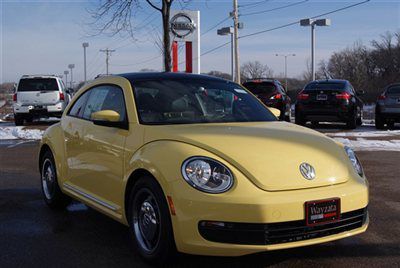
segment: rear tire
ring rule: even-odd
[[[383,130],[385,127],[385,120],[380,114],[376,114],[375,117],[375,125],[376,129]]]
[[[53,155],[48,149],[41,159],[41,170],[40,168],[41,179],[42,193],[45,203],[52,209],[60,210],[63,209],[71,203],[71,198],[63,193],[60,188],[58,183],[56,167]]]
[[[357,113],[353,114],[346,122],[346,125],[347,129],[356,129],[357,125]]]
[[[388,124],[387,122],[388,129],[393,130],[395,126],[395,122],[389,122]]]
[[[295,124],[297,124],[303,126],[307,123],[306,122],[304,118],[301,114],[297,113],[296,112],[295,119]]]
[[[23,126],[24,121],[24,117],[20,115],[16,114],[14,114],[14,121],[16,126]]]
[[[357,126],[361,126],[362,124],[363,118],[363,114],[362,110],[360,110],[358,111],[357,120]]]
[[[150,176],[143,176],[134,185],[130,195],[127,215],[131,233],[135,248],[142,258],[149,262],[160,265],[170,262],[177,253],[173,234],[173,230],[169,210],[165,196],[161,188],[154,178]]]

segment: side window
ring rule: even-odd
[[[88,100],[83,113],[83,118],[90,120],[92,113],[97,112],[103,110],[114,110],[120,114],[120,121],[124,121],[126,117],[125,100],[124,102],[123,91],[119,87],[107,85],[105,86],[100,86],[92,88],[92,92]]]
[[[75,102],[70,109],[68,113],[69,116],[78,117],[82,117],[83,110],[87,99],[90,94],[91,90],[88,90],[79,97]]]

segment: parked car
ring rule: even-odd
[[[51,75],[25,75],[19,80],[13,99],[14,103],[13,105],[15,125],[23,125],[24,121],[31,122],[34,118],[43,117],[48,117],[52,116],[57,117],[61,117],[62,114],[69,101],[69,94],[67,94],[66,89],[62,80],[62,79],[57,76]]]
[[[53,209],[66,207],[73,198],[128,226],[133,238],[136,250],[146,260],[161,263],[171,259],[177,251],[191,254],[235,256],[271,250],[310,245],[344,238],[364,232],[368,225],[368,184],[360,163],[352,150],[315,131],[277,120],[278,110],[266,107],[243,87],[230,81],[208,76],[179,73],[131,73],[99,78],[89,83],[78,91],[59,122],[46,130],[40,145],[39,161],[43,199]]]
[[[254,79],[245,81],[242,85],[247,88],[251,92],[255,95],[266,105],[277,109],[281,111],[280,119],[290,122],[290,113],[291,99],[287,94],[284,88],[278,80],[268,79]]]
[[[348,80],[328,79],[326,80],[318,80],[308,83],[302,91],[298,94],[295,109],[295,123],[301,125],[305,125],[309,120],[313,124],[317,124],[320,122],[345,122],[348,129],[353,129],[362,124],[362,119],[363,103],[359,96],[365,93],[362,91],[356,91]]]
[[[386,127],[393,128],[395,123],[400,121],[400,83],[395,83],[387,86],[379,97],[376,103],[375,114],[375,125],[377,129],[383,129]]]

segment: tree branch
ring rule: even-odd
[[[162,12],[162,9],[158,7],[151,2],[151,0],[146,0],[146,1],[150,6],[159,11]]]

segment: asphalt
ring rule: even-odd
[[[30,141],[19,144],[15,141],[7,143],[3,141],[0,145],[0,267],[148,267],[133,250],[126,227],[79,203],[74,203],[64,212],[54,212],[44,204],[41,195],[37,162],[38,143]],[[400,157],[400,152],[359,152],[358,154],[370,183],[370,226],[366,233],[341,240],[318,245],[287,250],[275,251],[235,258],[180,255],[172,266],[177,267],[264,267],[268,266],[279,267],[360,267],[364,266],[400,267]]]

